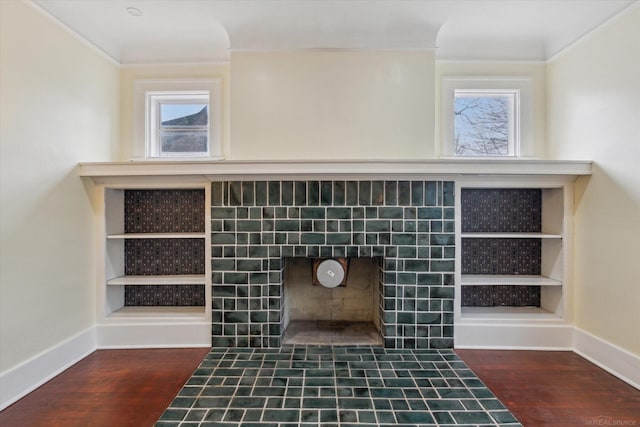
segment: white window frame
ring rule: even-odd
[[[221,159],[221,84],[220,79],[156,80],[135,80],[134,85],[134,140],[133,155],[134,159],[161,160],[179,159],[177,160],[194,159],[216,160]],[[164,99],[181,100],[185,102],[192,102],[198,98],[200,103],[206,97],[208,97],[208,123],[209,129],[208,152],[187,153],[189,152],[163,153],[160,146],[158,129],[160,119],[159,102]]]
[[[442,139],[441,152],[441,157],[446,158],[476,159],[516,158],[533,156],[532,104],[531,83],[530,78],[510,77],[444,77],[442,81],[441,100],[441,135]],[[456,155],[455,136],[455,97],[457,92],[463,96],[493,96],[509,94],[514,95],[513,116],[513,124],[509,124],[513,132],[510,136],[508,155],[486,156],[478,156]]]

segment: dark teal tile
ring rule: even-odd
[[[431,261],[431,271],[436,272],[453,272],[455,267],[454,262],[453,260],[449,261],[443,260],[435,260]]]
[[[453,234],[431,234],[431,245],[438,245],[443,246],[454,245],[455,243],[455,235]],[[433,228],[432,231],[434,231]]]
[[[505,411],[490,411],[489,413],[492,418],[497,422],[501,424],[516,423],[518,423],[518,421],[509,411],[503,410]]]
[[[326,210],[326,217],[329,219],[347,219],[351,218],[351,208],[343,207],[345,208],[333,207],[328,207]]]
[[[334,204],[336,206],[340,206],[345,205],[346,189],[346,185],[344,181],[336,181],[333,188]]]
[[[425,205],[430,206],[437,206],[438,200],[438,189],[437,182],[425,182],[425,194],[424,201]]]
[[[456,424],[456,423],[452,416],[447,412],[432,412],[432,414],[435,420],[438,424]]]
[[[183,420],[186,415],[188,411],[187,409],[175,409],[169,408],[165,410],[160,419],[162,421],[179,421]]]
[[[304,219],[324,219],[326,215],[326,208],[316,207],[304,207],[300,209],[300,217]]]
[[[394,413],[398,422],[398,423],[402,423],[417,424],[423,425],[436,424],[434,419],[429,412],[413,411],[409,412],[405,411],[398,411]]]
[[[387,220],[367,220],[365,224],[365,231],[370,232],[386,232],[390,231],[390,222]]]
[[[347,245],[351,244],[351,234],[347,233],[326,233],[326,244],[331,245]]]
[[[384,200],[385,190],[383,181],[371,181],[371,204],[376,205],[384,205]]]
[[[374,424],[376,423],[376,419],[375,412],[373,411],[359,411],[357,412],[358,416],[358,422],[361,424]]]
[[[320,245],[325,244],[325,236],[327,236],[323,233],[302,233],[300,237],[300,243],[304,245]]]
[[[394,411],[405,411],[409,410],[409,408],[408,403],[404,400],[391,400],[391,404]]]
[[[371,399],[357,398],[338,398],[338,407],[342,409],[372,409]]]
[[[398,201],[397,196],[397,181],[385,181],[385,205],[389,206],[393,206],[397,205]]]
[[[231,181],[229,187],[229,204],[232,206],[240,206],[242,199],[241,194],[242,196],[242,183],[239,181]]]
[[[418,208],[417,215],[418,219],[422,219],[439,220],[443,218],[443,208],[428,207],[426,208]]]
[[[289,206],[293,205],[294,201],[293,186],[293,181],[281,181],[281,204],[284,206]]]
[[[411,204],[414,206],[419,206],[423,205],[424,201],[424,183],[421,181],[411,181]]]
[[[360,181],[358,184],[358,204],[362,206],[366,206],[371,204],[371,181]]]
[[[234,208],[220,207],[213,207],[211,210],[211,215],[212,219],[234,219],[236,215],[236,209]]]
[[[400,246],[401,245],[415,245],[416,243],[416,236],[415,234],[405,233],[393,233],[392,236],[392,244]]]
[[[316,408],[320,409],[329,408],[336,408],[336,400],[333,398],[308,398],[304,397],[302,404],[303,409],[311,409]]]
[[[405,271],[428,272],[429,270],[429,262],[430,261],[426,260],[416,259],[418,260],[405,260],[404,265],[404,267]]]
[[[346,181],[346,204],[350,206],[354,206],[358,205],[359,198],[358,193],[358,181]]]
[[[320,203],[320,186],[318,181],[307,181],[307,206],[318,206]]]
[[[262,421],[287,422],[297,422],[299,418],[300,412],[297,410],[284,410],[266,409],[263,413]]]
[[[306,182],[302,181],[296,181],[294,184],[294,204],[297,206],[306,206],[307,187]]]
[[[457,423],[479,424],[488,423],[492,423],[493,421],[487,413],[483,412],[451,412],[452,417],[454,418]]]
[[[242,184],[242,206],[253,206],[255,203],[255,187],[254,182],[250,181],[243,181]]]
[[[320,205],[325,206],[332,205],[333,201],[333,183],[330,181],[322,181],[320,185]]]
[[[454,206],[455,204],[455,183],[453,182],[444,182],[443,185],[443,206]]]
[[[333,423],[338,422],[338,414],[337,410],[331,409],[333,410],[324,410],[320,411],[320,421],[322,425],[326,425],[328,423]]]
[[[275,221],[275,230],[278,231],[299,231],[300,229],[300,221],[295,219],[289,220],[281,219]]]
[[[281,193],[280,182],[278,181],[270,181],[268,184],[268,201],[270,206],[276,206],[281,204],[281,196],[280,198]]]
[[[401,206],[411,206],[411,189],[409,181],[398,181],[398,204]]]

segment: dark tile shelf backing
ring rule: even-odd
[[[205,273],[204,255],[205,251],[204,239],[125,239],[125,275],[170,275],[201,274]]]
[[[164,233],[205,232],[205,195],[203,189],[154,189],[152,190],[124,190],[124,207],[125,233]]]
[[[542,191],[538,189],[463,189],[461,193],[461,227],[463,232],[540,232],[542,228]],[[487,275],[539,275],[541,271],[541,239],[462,239],[461,251],[462,255],[462,274]],[[539,286],[463,286],[461,292],[461,306],[475,307],[510,306],[516,307],[531,306],[540,307],[541,290]]]
[[[204,285],[126,285],[124,294],[125,306],[205,306],[205,289]]]
[[[461,224],[462,232],[541,232],[541,200],[542,194],[540,189],[463,189],[461,193]]]
[[[464,286],[462,290],[461,301],[461,305],[465,307],[496,307],[500,306],[521,307],[540,307],[541,290],[539,286],[518,286],[500,285],[498,286]]]
[[[280,347],[284,329],[283,273],[285,257],[374,257],[380,259],[380,313],[382,334],[386,348],[450,348],[453,344],[454,255],[454,183],[440,181],[228,181],[212,183],[212,345],[226,347]]]
[[[462,239],[462,274],[489,275],[539,275],[541,271],[541,239]]]

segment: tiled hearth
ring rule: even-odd
[[[216,426],[282,426],[358,426],[362,425],[393,426],[451,425],[462,426],[520,426],[517,420],[460,359],[450,350],[397,350],[372,347],[284,346],[278,349],[213,348],[156,424],[157,427]]]
[[[379,265],[379,326],[386,348],[449,348],[453,345],[454,249],[454,183],[441,181],[223,181],[212,183],[211,233],[212,254],[212,346],[217,347],[280,347],[285,330],[284,267],[286,258],[351,257],[377,258]]]

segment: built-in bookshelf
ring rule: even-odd
[[[100,327],[104,329],[105,346],[129,346],[146,345],[164,342],[168,345],[180,345],[184,344],[205,345],[209,339],[206,331],[210,322],[210,278],[209,221],[206,207],[210,202],[210,190],[208,184],[170,185],[160,187],[156,184],[149,187],[138,185],[100,188],[103,199],[104,217],[103,239],[104,249],[104,273],[98,289]]]
[[[491,339],[497,347],[536,347],[546,340],[546,335],[537,330],[532,333],[536,326],[565,326],[568,313],[567,300],[566,247],[570,209],[569,187],[565,183],[529,182],[523,180],[510,183],[493,181],[487,182],[458,182],[459,200],[457,222],[459,233],[458,242],[456,317],[460,331],[458,345],[473,346],[477,337],[494,334]],[[510,336],[518,337],[510,342]]]

